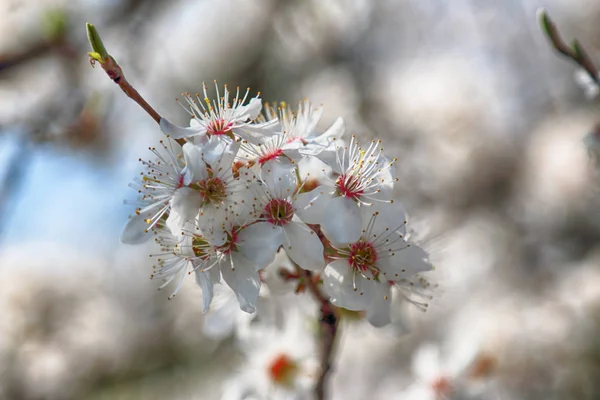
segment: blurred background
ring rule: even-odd
[[[119,244],[120,229],[133,209],[122,202],[136,195],[127,185],[140,170],[139,157],[146,157],[162,135],[157,125],[97,67],[89,66],[85,22],[94,23],[130,81],[160,114],[183,126],[189,121],[175,99],[183,91],[198,92],[204,81],[251,88],[268,101],[296,102],[304,98],[324,106],[323,129],[341,115],[350,133],[383,140],[389,156],[398,157],[399,197],[407,209],[412,227],[435,263],[437,290],[426,314],[412,309],[409,334],[398,337],[355,323],[344,323],[331,387],[332,399],[421,399],[406,391],[416,383],[433,386],[439,399],[600,399],[600,244],[599,181],[581,140],[600,120],[596,103],[588,100],[573,78],[576,67],[555,55],[537,26],[536,9],[545,6],[567,40],[577,37],[596,61],[600,61],[600,2],[592,0],[218,0],[68,0],[0,0],[0,385],[0,399],[219,399],[223,384],[241,362],[230,338],[210,339],[203,336],[200,291],[192,282],[172,301],[149,280],[152,245],[131,247]],[[436,371],[433,380],[423,376],[423,362]],[[446,384],[460,375],[460,387]]]

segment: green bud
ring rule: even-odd
[[[103,63],[109,58],[109,55],[105,48],[98,32],[94,26],[90,23],[86,23],[86,29],[89,42],[92,48],[95,51],[87,53],[91,58],[100,62]]]
[[[544,32],[548,37],[552,38],[552,30],[551,28],[552,22],[551,22],[547,12],[545,9],[542,8],[538,10],[538,19],[541,27]]]

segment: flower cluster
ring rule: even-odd
[[[137,209],[122,233],[122,242],[137,244],[152,236],[161,247],[152,277],[166,280],[162,287],[174,282],[173,296],[179,290],[186,276],[193,273],[203,292],[203,309],[208,310],[213,297],[213,285],[223,282],[233,290],[242,310],[251,313],[255,311],[261,285],[261,271],[273,262],[277,252],[284,252],[305,276],[315,278],[335,306],[363,312],[374,326],[390,324],[390,303],[394,287],[402,287],[422,272],[432,269],[425,251],[407,239],[404,209],[393,198],[396,160],[386,157],[381,141],[373,141],[362,147],[355,136],[344,139],[344,123],[340,117],[325,131],[317,129],[322,109],[302,100],[295,111],[283,102],[277,109],[263,104],[258,96],[249,99],[249,90],[242,97],[239,88],[233,98],[227,87],[211,102],[205,86],[203,96],[186,94],[182,104],[191,116],[190,127],[181,128],[163,118],[160,125],[167,137],[158,148],[150,148],[155,159],[148,161],[140,160],[145,170],[132,186],[138,191]],[[319,163],[321,172],[318,176],[305,172],[309,163]]]

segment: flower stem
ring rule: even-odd
[[[337,335],[339,318],[337,316],[333,306],[325,295],[321,291],[318,287],[310,271],[305,271],[296,265],[297,274],[305,277],[307,287],[316,299],[321,305],[319,322],[320,326],[321,354],[321,372],[315,388],[315,395],[317,400],[324,400],[326,391],[325,387],[327,383],[332,367],[332,361],[334,354],[335,343]]]

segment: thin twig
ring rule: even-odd
[[[113,57],[109,57],[105,62],[101,63],[102,68],[106,71],[107,75],[117,84],[125,94],[141,106],[156,122],[160,124],[161,117],[126,79],[121,68]],[[95,60],[91,58],[90,62],[94,65]]]
[[[540,9],[538,12],[539,21],[543,31],[549,39],[555,49],[560,53],[574,62],[585,70],[593,81],[598,85],[600,85],[600,77],[597,68],[588,54],[578,41],[576,38],[570,46],[563,40],[556,26],[549,16],[545,9]]]
[[[139,93],[126,79],[122,70],[115,59],[107,52],[99,35],[93,24],[86,23],[86,27],[89,41],[94,51],[88,53],[92,67],[95,65],[95,62],[99,62],[111,80],[113,80],[121,89],[124,93],[138,104],[159,124],[162,118],[158,113]],[[181,146],[186,142],[182,139],[175,139]]]
[[[318,287],[310,271],[305,271],[296,265],[297,272],[299,276],[304,276],[306,282],[306,286],[318,301],[321,305],[320,312],[320,336],[322,348],[321,351],[321,372],[315,388],[315,395],[317,400],[324,400],[326,391],[325,387],[327,383],[332,367],[332,361],[334,353],[335,341],[337,336],[339,320],[331,303]]]

